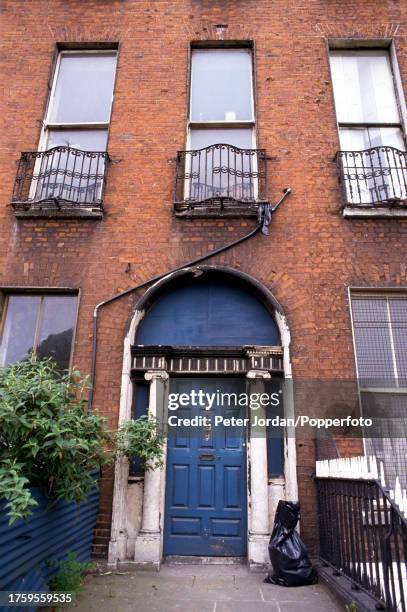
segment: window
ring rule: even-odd
[[[358,376],[362,383],[376,386],[407,387],[407,297],[400,297],[393,295],[372,297],[355,295],[352,299],[352,311],[358,369]]]
[[[193,48],[192,52],[191,67],[190,108],[189,113],[187,149],[198,152],[190,158],[189,173],[192,179],[191,183],[186,185],[191,200],[203,200],[215,197],[229,197],[238,201],[256,198],[256,186],[253,177],[256,171],[256,156],[248,151],[255,149],[255,126],[253,92],[252,53],[250,48]],[[220,147],[220,143],[231,147]]]
[[[105,151],[107,140],[107,132],[110,119],[116,63],[116,52],[112,51],[105,52],[89,51],[62,51],[59,56],[54,77],[54,81],[45,122],[44,149],[61,145],[89,151]]]
[[[132,413],[132,418],[137,419],[147,417],[148,412],[150,385],[145,381],[136,380],[138,381],[134,381],[134,387]],[[130,465],[129,476],[144,476],[144,470],[142,461],[140,457],[134,456],[130,461]]]
[[[363,415],[374,419],[374,428],[370,433],[365,429],[368,436],[365,441],[367,454],[375,454],[384,464],[391,487],[397,474],[407,487],[407,324],[407,296],[394,294],[382,295],[351,294],[351,302],[354,338],[359,388]]]
[[[406,199],[407,188],[405,144],[389,53],[387,49],[359,49],[357,50],[331,50],[330,57],[335,103],[342,154],[341,159],[344,169],[348,201],[354,204],[365,204]]]
[[[6,298],[2,324],[2,332],[0,346],[0,366],[6,366],[11,363],[27,359],[33,350],[40,359],[51,357],[61,370],[69,368],[74,330],[77,310],[77,295],[49,294],[44,295],[34,294],[9,294]]]
[[[112,101],[116,64],[116,51],[61,51],[58,58],[49,102],[40,143],[40,150],[51,152],[39,159],[35,172],[38,180],[34,181],[32,199],[39,200],[53,198],[81,202],[92,202],[97,201],[101,191],[104,168],[104,156],[83,154],[83,151],[104,152],[106,148]]]

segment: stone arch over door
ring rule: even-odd
[[[139,300],[130,321],[124,344],[120,422],[131,418],[132,390],[131,372],[141,367],[150,382],[150,411],[154,412],[160,403],[165,403],[165,395],[168,390],[168,373],[170,369],[187,367],[182,359],[183,351],[196,347],[216,347],[217,357],[232,347],[240,346],[241,355],[232,362],[241,364],[253,389],[261,391],[265,377],[271,377],[266,370],[279,358],[285,379],[292,378],[289,352],[290,336],[283,310],[269,290],[247,274],[229,268],[213,266],[197,266],[169,275],[151,287]],[[128,463],[124,460],[116,463],[111,538],[109,549],[109,564],[115,566],[119,560],[158,568],[161,562],[164,507],[165,470],[145,474],[141,525],[136,538],[129,528],[129,513],[134,512],[134,508],[130,508],[128,492]],[[251,565],[261,565],[267,562],[267,546],[270,529],[270,515],[278,498],[285,494],[290,499],[297,498],[295,439],[286,432],[284,443],[284,480],[274,483],[267,480],[267,466],[264,462],[264,440],[252,440],[248,446],[248,466],[252,468],[249,492],[248,558]],[[286,416],[294,411],[290,384],[285,392],[284,408]],[[266,348],[277,349],[281,347],[280,356],[274,355]],[[264,349],[260,361],[259,347]],[[222,364],[222,357],[214,361]],[[174,347],[179,351],[171,352]]]

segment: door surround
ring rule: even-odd
[[[108,561],[109,567],[117,567],[118,563],[132,563],[136,565],[158,569],[162,561],[165,484],[165,464],[161,470],[147,471],[144,480],[143,507],[149,512],[143,512],[141,528],[135,541],[130,541],[127,525],[128,502],[127,497],[129,466],[127,459],[119,459],[115,465],[111,535]],[[267,465],[264,461],[267,451],[262,438],[255,438],[248,447],[247,464],[250,471],[249,511],[248,548],[248,561],[251,568],[263,568],[268,562],[267,544],[270,535],[269,502],[273,504],[285,494],[286,499],[296,500],[298,496],[296,461],[295,434],[286,430],[284,438],[284,482],[271,484],[267,477]],[[119,424],[131,418],[133,387],[131,375],[133,360],[131,349],[138,327],[148,308],[157,298],[176,278],[216,273],[238,279],[243,289],[246,288],[266,305],[272,315],[280,333],[284,379],[289,382],[292,377],[290,354],[290,332],[282,307],[267,288],[249,275],[230,268],[217,266],[195,266],[170,274],[153,285],[138,301],[130,319],[124,342],[124,352],[119,417]],[[168,374],[159,361],[146,373],[145,378],[150,381],[150,396],[149,409],[153,414],[157,409],[157,402],[164,408],[168,391]],[[245,373],[248,380],[256,389],[261,389],[263,380],[272,376],[263,369],[251,369]],[[284,417],[292,417],[294,413],[292,386],[287,384],[284,397]],[[264,349],[273,347],[249,347],[253,350],[250,358],[255,359],[259,356],[255,348]]]

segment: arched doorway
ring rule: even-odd
[[[283,496],[288,489],[296,492],[295,449],[288,439],[268,442],[264,435],[255,436],[250,429],[249,406],[239,398],[268,392],[268,386],[279,378],[290,376],[289,361],[289,335],[281,308],[267,289],[243,273],[209,265],[181,271],[164,279],[151,288],[138,303],[125,344],[124,376],[130,373],[133,381],[143,376],[150,384],[149,410],[168,423],[168,397],[185,397],[176,410],[175,428],[169,425],[165,468],[145,473],[141,524],[134,542],[134,559],[137,564],[159,567],[163,555],[226,556],[248,556],[252,566],[267,562],[267,546],[270,530],[270,498]],[[126,466],[116,465],[115,494],[109,560],[111,565],[130,556],[126,527]],[[121,418],[130,418],[129,404],[131,396],[128,379],[123,379]],[[270,460],[275,465],[280,462],[274,491],[270,489]],[[201,398],[214,398],[210,406],[198,401],[199,393]],[[186,424],[186,419],[195,419],[196,425]],[[226,407],[223,397],[232,398]],[[126,349],[131,355],[126,364]],[[285,487],[288,473],[291,482]]]

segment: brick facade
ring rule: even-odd
[[[187,105],[188,48],[192,40],[251,40],[255,41],[256,114],[259,146],[268,150],[269,198],[275,202],[284,187],[291,186],[293,192],[274,216],[269,237],[260,235],[210,262],[230,266],[253,276],[269,288],[283,306],[290,324],[293,376],[313,378],[353,378],[355,371],[347,287],[407,287],[407,219],[345,220],[340,215],[340,192],[332,159],[339,146],[327,52],[328,38],[393,39],[405,92],[407,87],[407,5],[397,0],[348,1],[222,0],[101,0],[95,1],[63,0],[3,1],[1,23],[3,52],[1,127],[2,141],[0,197],[0,286],[80,288],[79,314],[73,361],[84,374],[90,370],[92,313],[96,303],[249,232],[254,220],[177,220],[171,210],[175,152],[184,147]],[[120,43],[108,150],[113,162],[109,168],[104,220],[16,220],[9,204],[19,154],[37,147],[47,97],[56,43],[89,43],[110,41]],[[108,306],[101,312],[94,406],[108,417],[111,427],[117,424],[124,333],[138,293]],[[309,439],[297,440],[299,490],[303,517],[302,536],[314,552],[317,517],[314,492],[310,482],[315,463],[315,446]],[[102,482],[102,498],[95,544],[96,555],[105,556],[109,530],[112,496],[112,473],[107,471]],[[344,442],[344,453],[359,451],[357,442]]]

